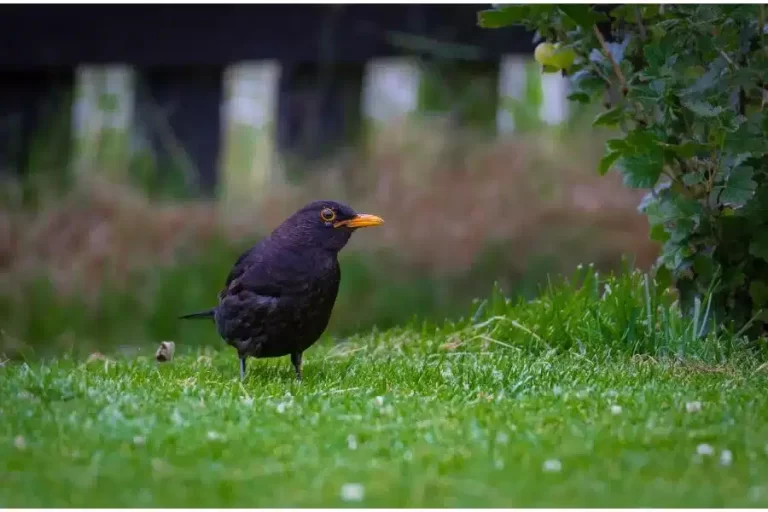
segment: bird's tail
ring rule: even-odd
[[[180,319],[204,319],[208,318],[213,319],[215,312],[215,308],[211,308],[211,309],[204,311],[183,315],[178,318]]]

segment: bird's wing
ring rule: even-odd
[[[233,340],[246,340],[259,338],[263,330],[264,321],[278,308],[281,294],[279,288],[265,280],[259,271],[258,262],[252,260],[249,266],[248,259],[254,260],[247,255],[240,258],[228,276],[225,286],[219,294],[219,304],[217,308],[217,325],[221,335],[226,339]]]
[[[245,292],[277,298],[286,296],[299,294],[306,291],[308,283],[303,262],[294,255],[287,253],[278,253],[267,246],[256,246],[239,257],[228,276],[220,296],[235,294]]]
[[[241,254],[238,258],[227,276],[225,283],[225,291],[234,280],[241,276],[248,267],[248,260],[253,258],[259,246],[254,246]]]
[[[254,248],[240,257],[227,278],[226,285],[219,295],[217,322],[222,335],[228,339],[237,339],[258,338],[263,329],[264,321],[277,311],[285,308],[285,304],[290,303],[292,298],[306,290],[309,284],[301,268],[290,254],[282,254],[278,257],[267,250]]]

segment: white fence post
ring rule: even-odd
[[[497,112],[497,128],[500,133],[504,133],[515,132],[516,126],[514,115],[510,103],[514,101],[524,101],[526,89],[526,73],[527,71],[524,57],[513,55],[504,55],[500,61],[499,78],[499,104]]]
[[[412,58],[382,58],[373,60],[367,63],[362,92],[363,100],[362,114],[367,128],[374,132],[387,126],[404,124],[409,116],[416,111],[418,104],[418,95],[421,78],[421,71],[417,60]]]
[[[75,94],[73,104],[72,129],[75,146],[75,167],[77,174],[97,169],[100,172],[114,172],[126,166],[130,146],[135,97],[134,72],[129,66],[118,65],[110,66],[83,66],[76,70],[75,79]],[[109,138],[104,137],[107,132]]]
[[[540,116],[543,121],[549,125],[557,125],[561,124],[567,120],[569,112],[569,107],[567,98],[569,86],[568,79],[560,73],[547,73],[542,75],[542,85],[544,98],[540,110]]]
[[[254,201],[264,195],[271,179],[282,175],[275,142],[276,118],[279,81],[281,69],[277,61],[261,61],[241,64],[229,68],[226,73],[225,84],[227,93],[222,116],[222,124],[225,131],[222,143],[223,164],[220,173],[220,195],[227,199]]]
[[[505,55],[501,60],[499,78],[499,106],[497,114],[497,127],[500,133],[508,133],[523,130],[522,119],[515,119],[515,114],[533,117],[538,121],[551,126],[560,124],[567,120],[569,114],[568,95],[568,79],[560,73],[542,73],[540,67],[532,58],[516,55]]]

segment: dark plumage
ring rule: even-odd
[[[185,315],[179,318],[212,318],[221,337],[239,352],[241,378],[245,377],[246,357],[264,358],[289,355],[300,381],[302,353],[318,339],[327,326],[337,295],[341,275],[337,254],[347,243],[353,231],[362,227],[375,226],[384,222],[374,215],[358,214],[348,206],[332,201],[315,201],[305,206],[288,218],[267,237],[240,256],[231,270],[219,295],[218,305],[207,311]]]

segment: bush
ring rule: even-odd
[[[685,310],[691,314],[697,299],[712,291],[712,312],[718,320],[757,335],[768,330],[768,313],[762,309],[768,304],[768,151],[766,110],[768,66],[768,31],[764,5],[623,5],[606,12],[598,12],[585,5],[513,5],[480,12],[479,25],[492,29],[520,23],[536,33],[543,46],[535,53],[545,72],[567,72],[573,84],[571,100],[587,103],[605,99],[605,110],[594,119],[593,125],[619,127],[624,135],[609,140],[598,170],[603,174],[615,166],[629,187],[651,189],[640,206],[651,224],[651,238],[664,244],[659,260],[657,280],[676,283]]]

